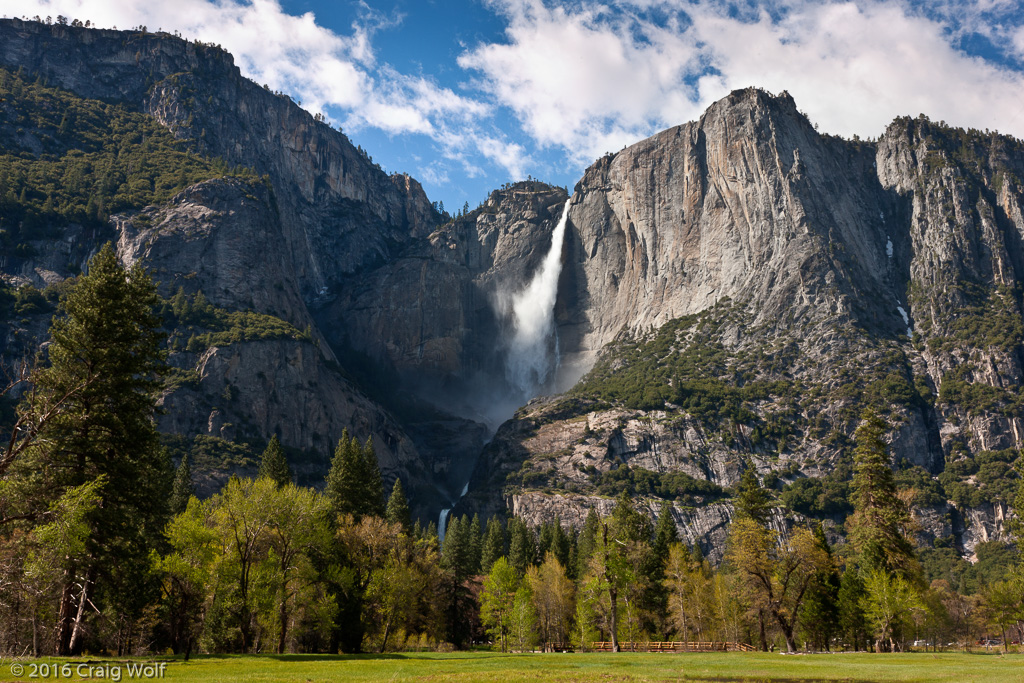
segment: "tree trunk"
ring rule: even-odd
[[[95,570],[90,568],[82,585],[78,607],[72,627],[68,649],[68,654],[78,654],[82,634],[85,609],[88,599],[88,594],[89,586],[94,582]]]
[[[612,652],[620,652],[617,634],[617,622],[618,618],[617,611],[617,591],[609,581],[609,593],[611,605],[610,612],[610,625],[612,648]]]
[[[380,654],[384,654],[386,649],[386,644],[388,640],[391,628],[392,618],[389,616],[385,625],[382,641],[380,648]]]
[[[287,592],[285,592],[280,605],[279,616],[281,624],[280,631],[280,635],[277,650],[277,654],[283,654],[285,650],[289,616],[287,604]]]
[[[32,631],[33,653],[33,657],[38,658],[40,655],[39,640],[38,617],[38,607],[34,599],[32,606]]]
[[[764,614],[763,609],[758,609],[759,629],[759,644],[763,652],[768,652],[768,645],[767,643]]]
[[[69,652],[74,607],[73,590],[74,586],[73,581],[76,567],[72,566],[64,571],[64,581],[61,591],[61,595],[59,603],[57,623],[55,631],[55,655],[60,656],[67,656]]]

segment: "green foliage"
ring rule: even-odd
[[[755,380],[736,383],[728,370],[736,361],[715,337],[724,322],[736,313],[728,299],[711,310],[669,321],[650,335],[633,339],[620,339],[609,347],[591,371],[573,390],[574,395],[615,402],[634,409],[651,410],[664,408],[667,401],[675,404],[706,423],[715,425],[724,420],[746,424],[757,420],[750,403],[774,396],[792,396],[792,386],[789,382]]]
[[[292,482],[292,473],[277,435],[273,435],[267,445],[261,456],[257,476],[259,478],[268,477],[280,487]]]
[[[106,223],[111,214],[166,201],[181,189],[200,181],[232,174],[255,178],[247,169],[229,169],[221,159],[210,159],[191,152],[154,118],[123,105],[82,98],[67,91],[26,80],[21,75],[0,68],[0,233],[4,245],[10,248],[31,239],[59,234],[60,227],[72,223],[98,226]]]
[[[481,560],[481,570],[486,573],[490,572],[491,568],[498,558],[507,555],[505,532],[504,527],[501,522],[497,517],[492,517],[488,519],[485,536],[482,545]]]
[[[831,472],[822,478],[800,478],[785,486],[780,496],[783,504],[787,509],[812,517],[849,514],[854,509],[850,500],[852,468],[848,463],[841,463]]]
[[[1019,311],[1016,292],[1002,284],[988,289],[981,285],[960,283],[962,295],[968,302],[951,311],[944,311],[943,323],[947,333],[943,336],[933,336],[928,339],[928,347],[932,352],[947,351],[960,347],[1012,351],[1024,342],[1024,322]]]
[[[673,500],[678,500],[693,505],[725,495],[723,489],[713,482],[695,478],[681,472],[657,473],[641,467],[624,465],[601,474],[597,485],[599,494],[609,496],[617,496],[623,492],[633,496],[653,496]]]
[[[504,557],[499,557],[484,580],[480,598],[480,618],[487,630],[501,646],[502,653],[507,650],[508,637],[512,630],[513,622],[513,610],[520,579],[515,570]]]
[[[841,585],[841,577],[833,561],[831,548],[825,536],[822,526],[818,524],[814,530],[815,541],[829,558],[827,565],[819,570],[809,587],[800,615],[799,622],[806,638],[812,645],[813,649],[820,651],[831,649],[831,641],[838,631],[840,623],[839,593]]]
[[[902,467],[895,472],[894,481],[898,489],[912,492],[909,502],[912,506],[923,507],[934,507],[943,506],[946,501],[946,493],[941,483],[934,478],[920,466],[911,466],[904,463]]]
[[[277,339],[312,340],[309,330],[301,331],[280,318],[266,314],[249,311],[229,311],[213,306],[200,290],[191,296],[186,295],[183,288],[179,288],[175,295],[161,307],[167,328],[175,329],[175,335],[188,339],[186,349],[193,352],[216,346],[221,347],[236,343]],[[182,381],[190,381],[191,377],[185,376]]]
[[[181,459],[174,478],[169,507],[172,515],[177,515],[182,513],[186,510],[189,500],[194,495],[194,488],[191,470],[190,459],[190,455],[186,452]]]
[[[412,533],[412,525],[411,514],[406,496],[400,478],[396,477],[391,494],[386,505],[385,518],[389,523],[400,525],[408,535]]]
[[[837,594],[838,628],[843,640],[855,650],[859,650],[865,647],[869,634],[867,617],[864,610],[866,591],[864,583],[859,571],[849,563],[840,580],[840,586]]]
[[[242,468],[250,468],[258,465],[258,452],[250,443],[237,443],[213,436],[201,434],[196,435],[192,440],[178,434],[162,434],[161,441],[172,458],[181,461],[187,456],[190,462],[190,468],[194,466],[202,471],[217,471],[224,472]]]
[[[771,497],[768,492],[761,484],[757,477],[756,471],[752,464],[748,462],[741,476],[734,499],[735,515],[737,519],[749,519],[760,527],[767,527],[772,507]]]
[[[1014,466],[1019,460],[1019,452],[1013,448],[999,451],[982,451],[972,455],[964,449],[954,448],[947,457],[946,467],[938,477],[946,495],[962,509],[1000,502],[1009,503],[1014,500],[1020,479]]]
[[[508,561],[520,576],[525,574],[527,567],[534,565],[538,561],[536,539],[533,533],[522,519],[514,516],[508,523],[509,549]]]
[[[940,383],[938,399],[940,403],[966,410],[970,416],[979,416],[989,413],[995,413],[1009,417],[1019,417],[1024,415],[1024,395],[981,382],[968,382],[967,379],[973,371],[971,364],[963,364],[944,374]]]
[[[154,286],[140,266],[124,270],[109,243],[90,260],[88,274],[80,277],[62,296],[50,329],[51,341],[47,348],[48,364],[33,375],[35,391],[28,394],[23,410],[39,415],[55,410],[54,416],[43,424],[38,440],[12,470],[23,491],[22,505],[45,507],[70,491],[102,477],[106,482],[98,493],[103,502],[88,515],[89,534],[83,558],[62,563],[64,590],[70,600],[80,568],[108,592],[112,609],[141,610],[142,588],[148,577],[149,551],[165,524],[172,472],[154,425],[158,377],[165,367],[158,318],[153,311],[157,298]],[[72,615],[66,610],[57,623],[57,652],[66,653],[72,645]]]
[[[361,446],[345,429],[338,444],[326,480],[325,493],[333,509],[336,514],[352,514],[357,520],[364,515],[384,516],[385,511],[385,502],[383,498],[383,485],[374,449],[370,438]]]
[[[862,423],[855,435],[853,498],[855,511],[847,521],[851,543],[858,555],[860,565],[867,571],[878,571],[887,576],[896,572],[908,577],[916,575],[917,567],[912,546],[903,531],[909,527],[909,512],[898,496],[893,474],[889,464],[886,444],[883,438],[889,426],[871,410],[865,412]]]

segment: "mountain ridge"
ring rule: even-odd
[[[873,404],[889,416],[894,464],[922,491],[938,483],[947,501],[918,507],[926,542],[953,538],[965,556],[987,538],[1005,538],[1006,500],[977,479],[1021,448],[1022,308],[1024,155],[1017,140],[908,118],[896,119],[875,143],[819,135],[788,94],[742,89],[715,103],[696,121],[676,126],[598,160],[588,168],[572,193],[540,183],[518,183],[494,191],[480,207],[454,218],[437,214],[419,184],[407,175],[386,175],[344,137],[285,98],[243,78],[223,50],[162,34],[106,31],[5,20],[0,22],[0,64],[85,96],[117,99],[154,118],[189,150],[249,171],[251,177],[208,179],[188,186],[163,203],[122,211],[96,234],[65,224],[72,242],[36,240],[37,255],[23,259],[5,244],[4,279],[41,285],[74,275],[65,254],[87,255],[105,235],[115,239],[121,259],[153,268],[163,296],[203,294],[217,308],[279,317],[310,338],[255,339],[197,350],[174,349],[172,363],[199,380],[168,392],[162,425],[174,434],[237,440],[242,433],[318,453],[305,473],[315,479],[343,425],[376,442],[385,478],[402,477],[421,519],[451,505],[468,477],[471,491],[455,510],[581,520],[584,506],[606,506],[608,491],[628,488],[652,512],[658,499],[673,499],[680,531],[715,557],[731,515],[728,494],[748,460],[787,497],[802,495],[848,465],[849,441],[863,406]],[[570,203],[554,316],[561,376],[539,391],[574,390],[524,404],[504,375],[511,318],[497,300],[524,287],[544,255],[565,201]],[[8,340],[30,328],[38,339],[44,313],[29,326],[8,322]],[[288,378],[267,376],[269,367],[287,368]]]

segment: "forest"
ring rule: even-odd
[[[978,563],[970,565],[951,547],[916,548],[910,506],[919,491],[890,465],[885,437],[891,426],[876,412],[865,410],[851,445],[849,483],[818,481],[846,502],[833,517],[844,526],[804,518],[821,494],[810,485],[779,494],[748,462],[735,489],[703,492],[732,498],[733,513],[726,553],[717,567],[681,539],[668,501],[654,522],[637,509],[642,491],[690,486],[640,471],[607,477],[605,495],[617,495],[612,513],[603,519],[592,510],[578,531],[555,519],[534,528],[519,518],[452,518],[440,540],[436,527],[412,520],[400,478],[386,492],[372,444],[341,434],[325,482],[313,488],[297,486],[277,437],[266,443],[255,479],[232,477],[218,493],[202,501],[194,495],[189,452],[175,464],[153,424],[158,395],[168,376],[164,315],[192,322],[221,315],[199,296],[164,302],[141,266],[124,269],[109,244],[61,292],[48,343],[35,368],[13,373],[7,391],[20,396],[0,461],[0,650],[12,655],[196,653],[445,651],[483,646],[503,651],[586,649],[610,641],[614,650],[647,641],[731,641],[766,650],[875,650],[969,647],[981,641],[1019,644],[1024,626],[1024,568],[1014,546],[993,542],[978,547]],[[1024,511],[1024,486],[1009,475],[1014,457],[991,461],[1012,485],[1013,508]]]

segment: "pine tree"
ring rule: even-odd
[[[673,508],[671,502],[665,501],[662,506],[654,536],[654,540],[652,548],[655,556],[661,565],[664,565],[668,557],[669,548],[673,545],[679,542],[678,530],[672,512]]]
[[[400,524],[407,534],[412,534],[412,523],[410,509],[402,486],[401,479],[396,476],[391,495],[388,500],[385,515],[386,520],[390,523],[395,524]]]
[[[837,593],[838,627],[845,643],[852,644],[854,650],[859,650],[866,645],[868,634],[868,625],[863,605],[866,597],[865,587],[858,570],[848,563],[840,579],[840,586]]]
[[[761,527],[767,527],[771,514],[771,501],[768,491],[763,488],[757,477],[756,471],[752,464],[748,461],[741,477],[734,501],[735,514],[737,519],[747,518],[752,520]]]
[[[453,571],[457,581],[461,583],[465,579],[471,575],[470,560],[470,522],[465,516],[459,517],[452,516],[448,521],[445,531],[445,535],[442,545],[442,566]]]
[[[488,520],[485,537],[482,545],[481,560],[481,572],[489,573],[494,563],[497,559],[506,555],[506,547],[505,531],[501,522],[497,517],[492,517]]]
[[[170,501],[170,514],[175,515],[181,514],[186,510],[189,499],[194,493],[190,462],[190,454],[186,452],[181,461],[176,471]]]
[[[327,476],[325,492],[334,511],[338,514],[352,514],[357,520],[366,515],[384,517],[385,505],[383,493],[383,484],[371,438],[362,446],[344,430],[335,451],[330,470]]]
[[[861,568],[867,572],[878,569],[889,573],[898,572],[908,578],[916,576],[918,569],[912,545],[903,532],[909,526],[909,511],[897,495],[897,491],[884,440],[888,425],[869,408],[862,416],[863,421],[855,433],[853,499],[855,511],[847,520],[850,541],[857,552]]]
[[[482,555],[483,537],[480,518],[478,514],[474,514],[469,526],[468,538],[467,569],[469,575],[478,575],[481,571],[481,563]]]
[[[358,445],[350,436],[345,428],[337,445],[326,480],[325,493],[332,508],[336,514],[352,514],[358,519],[363,514],[358,505],[361,494],[359,490],[359,468],[357,464]]]
[[[383,482],[373,443],[372,437],[368,437],[361,450],[362,462],[361,472],[363,484],[365,488],[365,514],[383,517],[385,513],[385,504]]]
[[[551,547],[551,552],[559,562],[563,568],[568,567],[572,545],[570,537],[564,530],[559,516],[556,516],[553,523]]]
[[[284,453],[283,449],[277,436],[273,435],[261,456],[257,478],[269,478],[280,487],[292,482],[292,474]]]
[[[63,295],[50,331],[52,340],[47,349],[49,365],[34,375],[34,391],[28,398],[38,405],[33,410],[73,393],[59,416],[46,423],[37,443],[18,464],[15,474],[29,499],[44,509],[88,483],[102,479],[101,504],[86,517],[89,533],[81,559],[64,563],[55,637],[56,653],[65,656],[81,647],[82,617],[101,594],[107,597],[111,615],[141,609],[152,544],[166,524],[173,474],[154,424],[159,375],[164,371],[163,335],[159,330],[160,320],[153,312],[158,300],[154,286],[139,264],[125,272],[109,242],[89,261],[88,274],[80,277]]]
[[[815,525],[814,534],[815,541],[828,557],[827,565],[820,570],[808,590],[801,613],[800,622],[807,639],[817,651],[829,651],[832,638],[836,635],[839,627],[839,612],[838,597],[841,579],[833,561],[832,549],[825,536],[822,524]]]
[[[600,526],[600,520],[594,508],[590,508],[579,536],[577,544],[577,555],[576,572],[577,578],[583,578],[587,573],[587,568],[591,557],[597,545]]]
[[[509,542],[509,563],[518,572],[520,576],[524,575],[527,568],[536,563],[536,544],[534,534],[520,517],[513,517],[509,522],[508,528]]]

